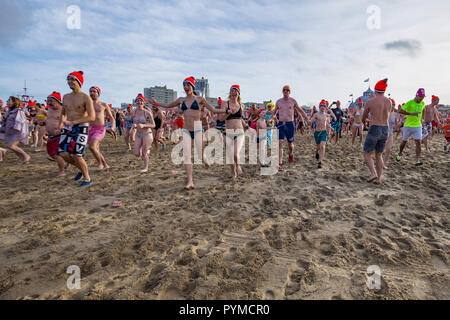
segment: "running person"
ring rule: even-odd
[[[89,94],[93,102],[95,113],[95,120],[90,123],[88,138],[88,142],[89,148],[96,160],[98,165],[98,170],[101,171],[110,168],[104,157],[100,151],[100,145],[105,136],[106,132],[105,119],[105,115],[109,119],[109,123],[115,123],[114,117],[111,111],[106,103],[99,100],[99,96],[101,95],[101,90],[98,86],[94,86],[90,88]]]
[[[397,119],[396,115],[397,111],[395,101],[392,99],[390,99],[392,106],[388,120],[389,128],[388,135],[388,139],[386,144],[385,151],[383,157],[383,167],[385,170],[388,169],[387,164],[388,163],[392,148],[393,143],[393,139],[394,129],[396,126],[396,119]]]
[[[68,85],[72,89],[72,93],[66,94],[63,99],[62,115],[60,121],[59,127],[64,126],[61,134],[58,154],[67,162],[77,167],[80,171],[74,179],[74,181],[85,180],[77,187],[84,187],[92,184],[93,182],[89,175],[88,167],[83,157],[88,140],[88,136],[89,122],[95,121],[95,112],[92,99],[87,94],[83,93],[81,88],[84,82],[83,71],[70,73],[67,78]]]
[[[115,129],[115,125],[116,121],[115,117],[112,112],[112,106],[110,103],[105,109],[105,113],[106,113],[108,109],[110,114],[111,112],[112,118],[108,117],[105,124],[106,132],[109,134],[117,141],[117,134]]]
[[[352,127],[352,147],[354,146],[357,135],[359,134],[360,138],[360,146],[363,147],[363,129],[362,116],[364,111],[363,106],[363,101],[364,100],[360,99],[357,102],[357,106],[353,112],[352,117],[351,115]]]
[[[402,159],[402,154],[405,147],[410,136],[413,135],[416,145],[416,166],[419,166],[423,164],[420,159],[421,153],[422,127],[422,119],[424,107],[425,90],[422,88],[417,91],[415,99],[411,100],[403,106],[399,112],[406,115],[406,121],[403,127],[403,140],[400,146],[400,150],[397,156],[396,160],[399,161]]]
[[[371,115],[370,126],[364,145],[364,160],[371,173],[371,177],[366,181],[371,182],[376,181],[377,184],[382,184],[383,162],[382,156],[389,133],[389,125],[388,121],[389,115],[392,109],[392,102],[384,96],[387,86],[388,79],[385,79],[378,82],[375,87],[375,96],[370,99],[367,103],[363,114],[362,121],[364,123],[368,116]],[[375,149],[376,163],[376,167],[375,167],[371,154]]]
[[[25,111],[22,107],[22,102],[16,97],[11,96],[7,102],[8,109],[5,121],[4,135],[4,139],[9,149],[15,153],[22,161],[22,164],[28,164],[31,158],[26,152],[19,147],[19,143],[26,145],[28,144],[29,130],[27,118]],[[3,150],[3,156],[6,154]]]
[[[188,190],[195,187],[192,175],[191,150],[192,146],[190,141],[195,140],[196,134],[202,134],[200,118],[201,114],[200,107],[205,106],[213,113],[224,113],[224,111],[216,109],[209,104],[206,99],[200,96],[196,96],[195,91],[195,81],[194,77],[189,77],[183,81],[183,87],[186,94],[185,98],[181,97],[170,103],[160,103],[153,99],[149,99],[150,103],[158,105],[164,108],[172,108],[181,106],[177,119],[182,120],[183,115],[184,117],[182,123],[176,121],[176,125],[184,127],[183,137],[184,149],[184,160],[187,178],[187,184],[184,188]],[[195,123],[200,124],[200,129],[196,131]],[[203,160],[203,151],[200,144],[199,149]],[[205,162],[205,166],[209,167],[209,165]]]
[[[49,107],[47,114],[46,129],[49,135],[47,143],[47,152],[49,157],[55,160],[58,166],[59,170],[58,178],[59,177],[65,176],[65,163],[64,159],[60,156],[58,154],[61,132],[62,128],[61,124],[62,110],[62,102],[60,93],[54,92],[49,95],[47,99]]]
[[[432,103],[429,105],[425,106],[424,113],[424,122],[422,128],[422,142],[424,145],[428,153],[430,153],[431,152],[428,146],[428,138],[432,139],[433,123],[434,122],[438,123],[440,122],[436,112],[436,108],[435,108],[439,103],[439,97],[433,95],[432,98]]]
[[[316,159],[318,162],[318,168],[322,168],[322,162],[324,158],[325,154],[326,145],[328,136],[328,131],[327,129],[330,124],[331,118],[326,112],[327,108],[326,103],[323,99],[319,105],[320,112],[314,113],[311,119],[311,128],[313,128],[313,123],[315,123],[314,127],[315,133],[314,131],[314,136],[316,144]]]
[[[156,128],[152,129],[154,138],[155,150],[158,150],[158,143],[161,144],[161,145],[164,150],[165,146],[165,141],[163,136],[164,126],[166,119],[162,110],[156,106],[153,106],[153,113],[154,117],[155,127]]]
[[[133,134],[134,133],[133,126],[133,119],[132,106],[128,106],[124,115],[124,139],[129,151],[133,150],[131,149],[131,143],[134,143]]]
[[[331,109],[335,117],[335,119],[332,123],[331,121],[331,125],[334,131],[332,135],[336,135],[335,145],[336,143],[337,145],[339,137],[340,138],[342,138],[343,122],[344,113],[341,108],[341,104],[339,100],[337,102],[333,102],[330,107],[331,108],[335,103],[337,108]]]
[[[240,85],[231,86],[227,103],[223,107],[228,115],[226,118],[226,134],[227,162],[231,167],[233,178],[234,179],[243,174],[240,164],[240,152],[245,142],[245,138],[244,127],[248,129],[249,127],[243,118],[244,108],[241,102],[240,89]]]
[[[220,131],[221,133],[225,134],[226,126],[225,120],[226,116],[224,115],[219,114],[217,115],[216,116],[216,129]],[[223,100],[219,97],[217,104],[218,103],[217,109],[221,109],[222,108]]]
[[[287,139],[289,151],[289,163],[291,163],[295,160],[293,156],[294,152],[294,109],[305,119],[307,119],[307,115],[299,106],[296,100],[290,97],[291,90],[289,86],[283,86],[283,97],[276,102],[275,109],[271,117],[271,120],[276,117],[277,113],[279,116],[279,121],[278,125],[279,135],[279,168],[282,169],[283,151],[283,143],[285,139]]]
[[[138,94],[135,100],[135,102],[138,107],[133,113],[132,117],[133,119],[133,124],[136,129],[136,135],[134,145],[134,155],[137,157],[141,157],[144,163],[143,169],[139,172],[144,173],[148,172],[149,155],[153,140],[152,129],[155,128],[155,123],[152,112],[145,108],[146,99],[144,98],[142,94]]]

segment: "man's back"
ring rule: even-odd
[[[369,100],[366,104],[366,109],[367,107],[370,115],[371,115],[370,120],[370,125],[384,126],[388,126],[388,121],[389,115],[392,109],[392,104],[390,100],[383,95],[378,95],[378,94]]]

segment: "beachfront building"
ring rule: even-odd
[[[351,103],[350,104],[347,108],[349,109],[354,108],[356,108],[357,104],[357,101],[360,99],[362,99],[364,104],[374,95],[374,91],[371,90],[370,87],[363,93],[363,95],[355,99],[355,101]]]
[[[171,89],[168,89],[166,85],[164,86],[156,86],[148,88],[144,88],[144,94],[143,94],[146,100],[148,100],[151,98],[164,103],[169,103],[177,99],[177,92]]]
[[[195,90],[198,94],[198,95],[203,97],[205,98],[209,98],[210,91],[209,90],[209,84],[208,79],[206,79],[203,77],[200,79],[195,78],[195,83],[196,87]]]

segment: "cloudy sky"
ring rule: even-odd
[[[21,93],[25,78],[31,92],[39,101],[55,90],[67,94],[66,74],[83,69],[85,76],[85,91],[94,84],[103,89],[102,100],[117,106],[122,102],[129,102],[147,86],[166,85],[182,94],[182,80],[188,76],[208,77],[210,84],[211,95],[225,97],[231,84],[240,84],[243,101],[260,101],[280,98],[282,85],[289,84],[293,91],[292,95],[302,104],[315,105],[322,99],[348,101],[350,93],[359,96],[367,87],[365,79],[370,78],[372,88],[376,81],[386,77],[390,79],[388,91],[399,103],[411,99],[419,87],[425,87],[428,98],[435,94],[441,96],[441,103],[450,104],[450,18],[450,0],[393,0],[389,1],[365,0],[314,1],[310,0],[273,1],[269,0],[228,1],[212,0],[141,1],[127,0],[108,1],[46,0],[0,0],[0,100]],[[68,9],[73,4],[81,9],[81,29],[69,29],[66,21],[73,21]]]

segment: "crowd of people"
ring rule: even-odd
[[[186,189],[195,188],[191,158],[192,142],[200,142],[199,155],[206,167],[211,167],[203,153],[205,142],[209,141],[208,129],[214,129],[223,134],[232,175],[235,180],[242,174],[240,152],[245,142],[245,131],[250,130],[258,145],[261,168],[269,165],[263,161],[266,146],[272,146],[272,132],[277,129],[279,142],[278,169],[283,169],[284,144],[287,140],[288,162],[294,163],[295,134],[313,135],[316,146],[315,153],[318,168],[322,168],[328,143],[338,144],[343,135],[351,135],[352,147],[362,148],[365,162],[370,172],[369,182],[382,183],[383,170],[387,168],[395,139],[402,135],[402,140],[395,160],[401,162],[408,139],[412,136],[415,142],[416,166],[422,165],[422,144],[429,153],[429,140],[438,133],[444,133],[446,141],[444,150],[449,152],[450,136],[450,116],[438,112],[439,97],[432,95],[430,104],[425,105],[425,89],[419,89],[413,99],[398,106],[395,101],[385,96],[388,79],[376,83],[374,96],[366,102],[360,99],[356,103],[356,107],[343,110],[340,101],[329,102],[324,99],[306,113],[291,95],[291,87],[285,86],[282,90],[282,98],[259,109],[254,104],[247,112],[241,100],[241,90],[239,85],[231,85],[228,100],[224,102],[220,97],[216,106],[211,105],[206,99],[196,94],[195,78],[189,77],[183,81],[184,95],[169,104],[146,98],[141,94],[136,95],[135,106],[130,105],[124,110],[113,110],[112,105],[100,100],[102,92],[99,86],[92,86],[87,94],[83,92],[84,75],[81,71],[68,74],[67,83],[72,92],[63,96],[57,92],[50,93],[44,104],[31,102],[25,107],[21,100],[11,96],[5,105],[0,99],[0,139],[6,143],[7,148],[0,148],[0,162],[4,159],[9,149],[25,164],[30,163],[32,157],[21,148],[21,144],[30,144],[35,153],[43,150],[45,144],[49,160],[56,162],[60,176],[65,176],[70,164],[80,170],[73,180],[80,181],[79,188],[93,184],[84,156],[87,148],[94,155],[99,172],[110,168],[99,147],[108,132],[115,140],[123,139],[126,148],[143,161],[141,173],[149,172],[150,150],[167,149],[167,144],[176,142],[170,137],[178,128],[183,130],[184,163],[187,176]],[[371,156],[375,152],[375,163]]]

